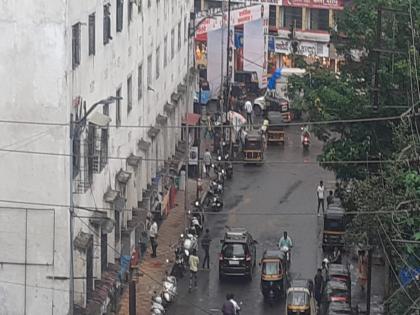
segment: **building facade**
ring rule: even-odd
[[[0,130],[4,136],[0,141],[2,159],[0,173],[5,180],[1,186],[0,239],[1,262],[0,277],[0,314],[68,314],[74,299],[76,313],[101,314],[115,307],[127,264],[139,238],[139,232],[144,229],[144,219],[151,206],[151,195],[161,184],[162,174],[183,136],[180,126],[188,112],[192,111],[193,73],[189,70],[193,63],[188,27],[194,4],[192,0],[142,0],[64,1],[26,1],[24,12],[11,0],[2,5],[5,16],[0,25],[7,35],[0,42],[4,62],[0,67],[3,98],[1,104],[3,120],[10,123],[0,123]],[[74,217],[70,220],[69,207],[74,201]],[[70,273],[73,254],[74,278]]]

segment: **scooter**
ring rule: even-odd
[[[290,248],[287,246],[282,246],[280,249],[280,251],[284,253],[286,258],[286,270],[289,270],[290,266]]]
[[[182,233],[181,238],[182,240],[183,238],[183,247],[186,260],[188,262],[189,257],[190,253],[193,249],[198,250],[198,242],[196,237],[192,234],[187,234],[184,239],[184,235]]]
[[[151,304],[151,309],[150,309],[152,314],[155,315],[165,314],[165,309],[163,305],[163,301],[161,297],[159,295],[155,295],[152,299]]]
[[[180,246],[176,248],[175,253],[175,263],[172,269],[171,275],[176,277],[183,278],[184,274],[186,270],[185,265],[185,256],[182,246],[181,248]]]
[[[310,140],[308,136],[304,136],[302,142],[303,147],[304,149],[308,149],[310,144]]]
[[[175,277],[171,276],[168,276],[164,279],[163,284],[163,290],[162,295],[164,303],[168,304],[172,302],[177,294],[177,282]]]
[[[211,210],[217,212],[221,211],[223,208],[223,201],[220,197],[216,196],[214,196],[210,201],[210,205],[209,205]]]

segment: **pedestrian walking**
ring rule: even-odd
[[[320,209],[321,204],[322,206],[323,214],[325,210],[324,205],[324,188],[323,181],[320,181],[320,183],[318,187],[317,188],[317,194],[318,202],[317,213],[319,217],[320,215],[319,211]]]
[[[213,136],[213,128],[212,119],[209,112],[208,114],[207,112],[206,121],[206,127],[204,135],[204,138],[207,138],[207,136],[210,140]]]
[[[252,129],[252,115],[253,111],[252,104],[249,100],[245,102],[245,106],[244,106],[246,113],[247,126],[248,124],[249,126],[249,128]]]
[[[358,253],[358,282],[363,292],[365,290],[367,282],[368,274],[368,259],[364,250],[360,250]]]
[[[212,158],[211,154],[208,149],[207,147],[206,150],[204,154],[203,159],[206,171],[206,176],[209,177],[211,165]]]
[[[328,281],[329,276],[328,271],[328,260],[326,259],[325,258],[322,262],[321,273],[323,280],[323,287],[325,286],[327,281]]]
[[[323,284],[324,280],[322,274],[322,269],[318,267],[317,272],[314,278],[314,296],[317,303],[318,307],[320,307],[323,288]]]
[[[231,298],[231,294],[227,294],[226,296],[226,300],[223,305],[222,308],[222,314],[225,315],[235,315],[236,311],[234,306],[230,299]]]
[[[189,257],[190,278],[189,283],[189,292],[191,292],[192,286],[194,280],[194,286],[197,287],[197,276],[199,261],[199,257],[197,256],[197,252],[194,248],[192,251],[192,252]]]
[[[333,191],[331,190],[330,189],[329,194],[327,197],[327,207],[333,203],[334,196],[333,195]]]
[[[205,265],[207,265],[207,269],[209,269],[209,263],[210,265],[209,258],[209,250],[211,241],[210,233],[209,229],[206,229],[205,233],[202,238],[201,243],[201,245],[204,251],[204,257],[202,267],[205,268]]]
[[[150,243],[151,241],[152,252],[151,257],[155,258],[156,256],[157,258],[157,250],[158,242],[157,244],[158,231],[158,227],[156,221],[153,221],[153,222],[150,228],[149,233]]]
[[[139,242],[140,248],[140,259],[142,260],[144,258],[147,248],[148,236],[147,231],[142,231]]]

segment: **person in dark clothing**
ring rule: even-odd
[[[317,302],[318,307],[320,307],[322,294],[323,288],[323,281],[322,270],[323,269],[319,268],[317,269],[317,273],[314,278],[314,295],[315,299]]]
[[[333,194],[333,190],[332,192],[330,189],[329,194],[327,197],[327,206],[331,205],[333,202],[334,197]]]
[[[235,315],[235,309],[234,304],[230,301],[231,295],[232,294],[227,294],[226,296],[226,300],[223,305],[222,308],[222,314],[225,315]]]
[[[205,233],[202,238],[201,243],[201,245],[204,251],[204,255],[203,263],[202,267],[205,268],[205,265],[207,265],[207,269],[209,269],[209,249],[211,241],[210,233],[209,229],[206,229]]]

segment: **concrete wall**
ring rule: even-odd
[[[193,0],[169,0],[151,1],[151,8],[147,7],[147,1],[142,1],[143,7],[140,14],[133,5],[133,18],[128,26],[127,12],[128,0],[124,0],[124,20],[122,32],[116,33],[116,0],[77,0],[73,1],[55,0],[5,0],[0,4],[2,37],[0,44],[1,111],[1,118],[7,120],[69,123],[70,114],[75,112],[74,101],[79,97],[86,102],[87,108],[97,101],[115,94],[117,88],[122,87],[122,126],[149,126],[155,124],[156,115],[163,112],[163,107],[187,73],[187,49],[184,24],[193,6]],[[21,210],[18,216],[9,207],[23,204],[9,204],[2,202],[0,206],[9,206],[2,227],[9,227],[8,233],[0,233],[0,260],[19,264],[2,264],[0,270],[0,314],[67,314],[69,307],[69,280],[50,280],[52,276],[69,277],[69,216],[67,207],[45,206],[41,204],[69,205],[69,199],[69,128],[64,126],[0,124],[0,148],[30,151],[50,152],[59,155],[42,155],[0,151],[0,174],[3,180],[0,185],[1,199],[42,203],[32,207],[53,209],[54,215],[47,220],[31,220],[31,227],[40,241],[32,244],[41,244],[44,239],[48,245],[53,237],[53,251],[49,245],[28,253],[37,253],[35,258],[21,252],[26,239]],[[125,158],[132,153],[147,158],[156,158],[156,153],[152,149],[148,157],[137,148],[137,141],[142,137],[149,141],[146,128],[110,127],[109,156],[113,157],[99,175],[95,173],[92,188],[85,193],[75,196],[75,204],[92,207],[109,208],[102,198],[109,186],[115,189],[115,175],[121,169],[127,169]],[[142,191],[156,171],[156,162],[143,161],[136,175],[129,182],[127,207],[136,206]],[[168,138],[161,132],[158,141],[158,157],[162,159],[173,154],[181,130],[171,131]],[[72,42],[72,25],[81,22],[81,64],[73,71],[71,62]],[[96,12],[96,56],[88,56],[88,15]],[[103,46],[103,3],[110,3],[112,41]],[[94,235],[94,276],[100,279],[100,235]],[[87,218],[76,218],[75,236],[81,230],[87,233],[99,234],[101,229],[93,230]],[[75,250],[75,276],[85,276],[85,257]],[[53,265],[22,266],[22,258],[46,260],[53,255]],[[75,280],[76,302],[85,306],[84,281]],[[130,113],[127,112],[127,76],[132,75],[133,107]],[[184,102],[167,124],[179,124],[188,109]],[[111,249],[115,247],[112,231],[109,235],[108,262],[114,263],[119,254]],[[137,98],[138,67],[143,64],[143,97]],[[147,57],[152,54],[152,91],[147,89]],[[156,49],[160,45],[160,76],[156,79]],[[171,60],[171,31],[175,28],[175,55]],[[167,66],[163,65],[165,34],[168,38]],[[111,125],[115,125],[115,106],[110,104]],[[181,21],[181,49],[178,51],[178,25]],[[89,216],[89,212],[77,210],[77,216]],[[165,152],[165,137],[170,141]],[[20,245],[13,247],[13,240]],[[129,212],[125,220],[132,218]]]
[[[66,1],[36,0],[7,0],[1,2],[0,7],[2,14],[0,25],[2,36],[0,43],[0,70],[1,118],[7,120],[53,122],[68,122],[68,102],[66,72],[68,61],[66,35]],[[25,233],[26,212],[19,209],[2,209],[2,233],[0,237],[0,260],[16,264],[1,264],[0,273],[0,314],[68,314],[69,286],[68,281],[49,280],[50,276],[68,276],[69,268],[68,208],[49,207],[56,215],[47,215],[48,211],[29,211],[28,228],[29,234]],[[0,167],[0,192],[2,199],[68,205],[69,201],[68,184],[68,157],[26,154],[0,151],[1,160]],[[48,152],[59,154],[69,154],[68,128],[64,126],[26,125],[6,124],[0,123],[0,148],[5,149]],[[26,255],[27,263],[54,263],[48,266],[30,265],[24,266]],[[9,206],[19,207],[23,204],[9,204]],[[28,205],[29,207],[47,208],[43,206]],[[25,256],[25,248],[29,249]],[[0,205],[7,206],[7,202]]]

